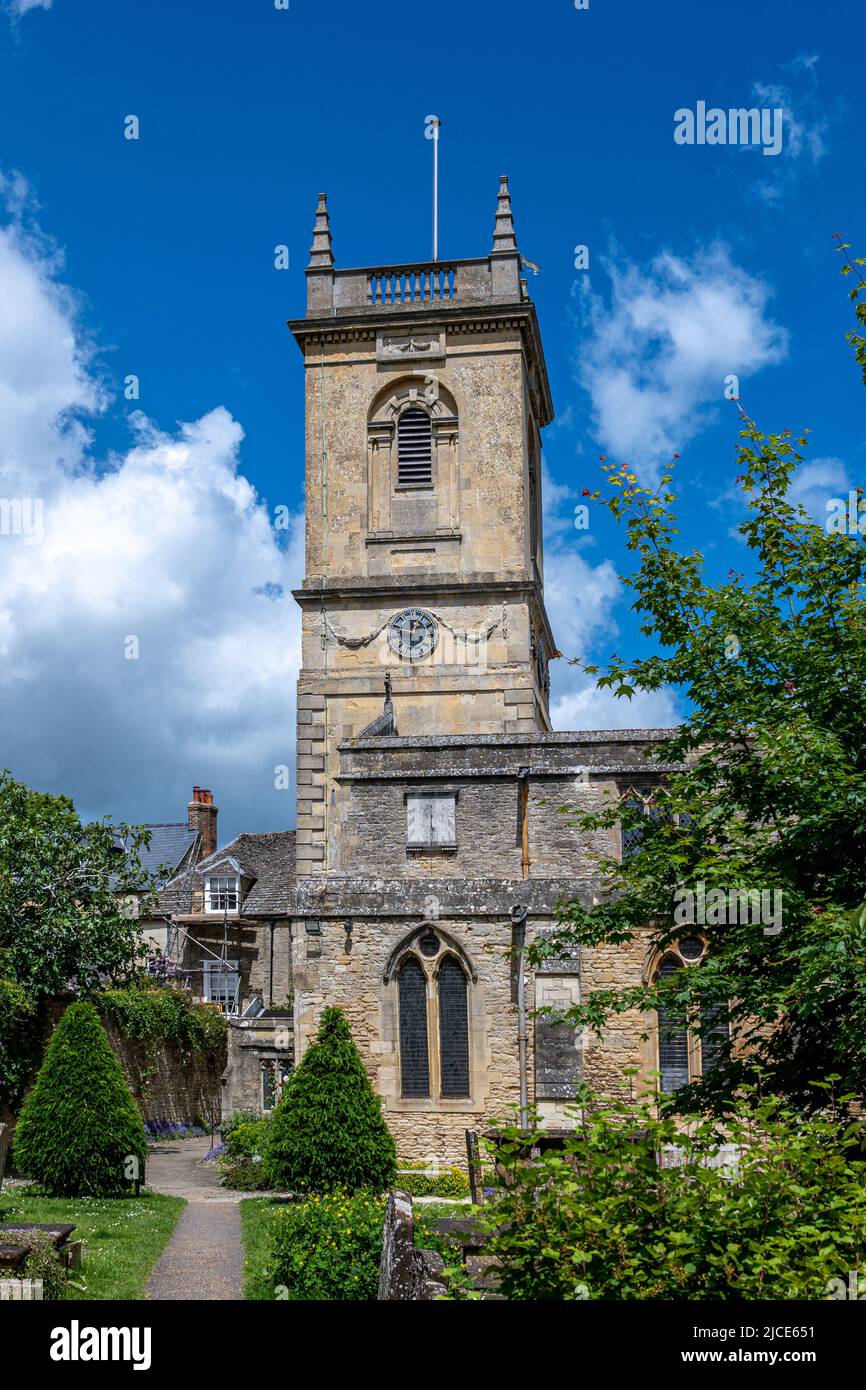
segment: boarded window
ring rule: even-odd
[[[456,800],[453,795],[445,796],[408,795],[407,800],[407,846],[412,847],[456,848]]]
[[[663,1093],[670,1094],[689,1082],[688,1053],[688,1035],[685,1018],[669,1006],[658,1010],[658,1037],[660,1084]],[[659,972],[660,979],[673,976],[682,967],[674,957],[668,956],[662,963]]]
[[[401,1075],[401,1089],[403,1097],[428,1097],[430,1092],[428,1047],[426,982],[424,974],[417,961],[411,958],[401,966],[398,985]]]
[[[397,429],[398,486],[432,486],[432,426],[430,416],[422,408],[410,407],[399,416]]]
[[[458,962],[449,955],[443,962],[438,979],[441,1083],[442,1098],[469,1097],[468,1001],[466,976]]]

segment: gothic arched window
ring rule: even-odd
[[[658,1009],[657,1046],[660,1089],[663,1094],[670,1094],[687,1084],[695,1081],[712,1069],[723,1055],[730,1035],[726,1004],[706,1002],[701,1008],[701,1028],[691,1028],[683,1012],[673,1003]],[[706,942],[698,936],[688,936],[674,942],[663,958],[656,974],[656,980],[673,979],[681,969],[701,964],[706,954]]]
[[[432,423],[430,415],[422,407],[412,406],[402,411],[397,421],[397,440],[398,486],[432,486]]]
[[[467,980],[462,968],[453,956],[446,956],[439,971],[438,985],[440,1061],[440,1084],[442,1097],[464,1097],[469,1095],[469,1056]]]
[[[425,975],[416,957],[410,956],[405,960],[398,974],[401,1081],[402,1094],[407,1097],[428,1097],[430,1093],[429,1057],[427,1023],[427,988]]]
[[[433,925],[427,924],[415,932],[409,942],[396,950],[385,977],[396,982],[398,1020],[400,1088],[403,1099],[426,1099],[438,1097],[444,1100],[468,1099],[471,1093],[470,1036],[470,988],[476,974],[459,945]]]

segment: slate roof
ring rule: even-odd
[[[155,874],[160,867],[168,866],[169,873],[162,876],[162,881],[166,882],[179,868],[185,857],[196,841],[198,832],[190,829],[185,823],[163,823],[133,827],[134,830],[146,830],[150,832],[150,845],[140,847],[138,854],[142,867],[147,874]],[[115,832],[115,845],[120,852],[126,850],[126,842],[120,833]]]
[[[167,883],[158,900],[158,911],[183,916],[192,912],[192,894],[203,887],[203,879],[210,868],[216,868],[230,858],[238,864],[243,877],[253,881],[241,905],[239,918],[281,916],[288,915],[290,895],[294,886],[295,874],[295,831],[282,831],[259,834],[242,834],[193,867],[186,869]]]

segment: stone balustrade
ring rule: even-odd
[[[392,312],[413,311],[426,308],[457,308],[518,301],[525,297],[518,276],[518,258],[514,256],[494,267],[495,258],[431,261],[348,269],[327,268],[311,270],[308,291],[308,317],[324,313],[338,316],[367,314],[372,311]]]

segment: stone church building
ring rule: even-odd
[[[557,1127],[581,1077],[602,1088],[621,1085],[627,1067],[655,1070],[661,1062],[692,1075],[701,1063],[689,1039],[675,1058],[658,1058],[657,1020],[626,1016],[600,1043],[532,1012],[541,1006],[563,1007],[604,984],[636,982],[656,965],[637,946],[551,959],[525,977],[525,1028],[521,1029],[520,978],[512,948],[553,927],[561,900],[592,901],[597,885],[592,849],[622,853],[618,831],[594,845],[570,824],[564,805],[592,806],[624,792],[645,797],[664,770],[651,756],[660,730],[552,732],[549,711],[549,665],[558,655],[545,606],[540,441],[554,414],[536,310],[522,276],[507,180],[501,178],[491,250],[481,258],[347,269],[335,265],[326,198],[319,199],[307,277],[306,315],[288,325],[301,352],[306,384],[306,557],[304,582],[294,595],[302,610],[303,654],[297,696],[297,828],[295,838],[213,856],[222,889],[233,877],[238,896],[224,899],[238,920],[238,1005],[233,1022],[225,1107],[273,1104],[273,1067],[301,1058],[328,1004],[344,1008],[402,1157],[462,1157],[465,1131],[517,1113],[524,1073],[526,1099]],[[264,899],[270,918],[244,924],[243,859],[259,855],[273,884],[276,854],[283,856],[281,890]],[[292,1015],[270,1009],[265,964],[274,954],[285,966],[280,989],[292,997]],[[197,901],[201,914],[211,880],[205,870]]]

